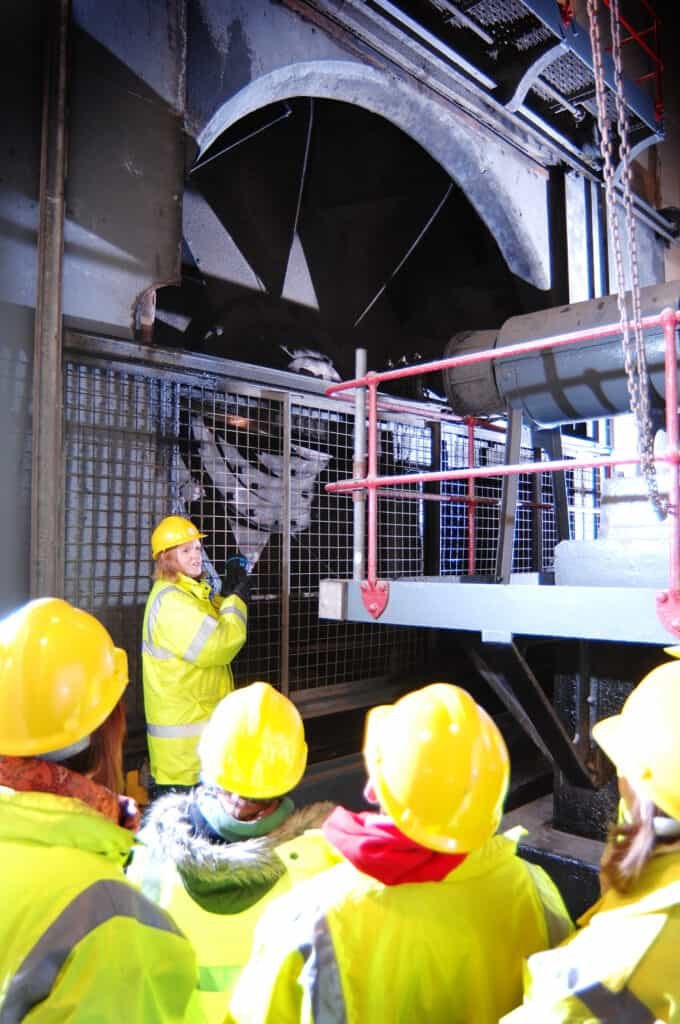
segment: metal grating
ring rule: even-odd
[[[514,538],[512,572],[519,573],[550,571],[554,565],[554,550],[558,539],[551,474],[544,473],[537,479],[533,474],[520,475]],[[494,578],[496,571],[496,557],[499,535],[499,509],[502,487],[502,477],[488,477],[475,480],[474,495],[479,502],[474,509],[474,576]],[[592,468],[566,472],[567,497],[570,523],[570,537],[574,539],[595,539],[599,525],[600,473]],[[470,519],[468,503],[461,501],[442,503],[440,524],[441,538],[440,564],[442,575],[466,576],[470,573],[469,531]],[[442,469],[469,466],[467,438],[459,430],[444,427],[442,444]],[[502,465],[505,461],[504,442],[477,438],[474,447],[474,464],[478,466]],[[468,495],[468,481],[455,480],[442,483],[442,494],[462,498]],[[529,448],[523,447],[520,456],[520,461],[533,462],[537,455]]]
[[[130,733],[144,733],[140,641],[144,605],[151,584],[150,533],[159,519],[171,512],[187,515],[205,532],[206,571],[218,586],[228,557],[240,549],[255,562],[248,642],[233,664],[237,683],[263,678],[291,693],[367,685],[406,673],[420,664],[420,631],[405,628],[326,622],[318,620],[318,588],[320,577],[352,575],[352,500],[325,494],[323,483],[352,473],[353,415],[346,405],[230,381],[143,367],[106,365],[84,355],[70,356],[64,368],[65,461],[65,597],[97,615],[128,654],[131,680],[128,701]],[[403,557],[388,553],[395,572],[422,566],[419,504],[408,502],[391,525],[403,540]],[[403,464],[403,428],[394,423],[384,425],[383,467]]]

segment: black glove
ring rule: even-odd
[[[228,559],[226,565],[226,571],[223,583],[222,593],[224,597],[234,594],[241,598],[246,603],[250,597],[250,579],[246,570],[247,561],[244,556],[238,555]]]

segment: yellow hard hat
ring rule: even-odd
[[[664,653],[665,653],[677,658],[680,658],[680,646],[669,646],[664,648]]]
[[[120,699],[128,682],[127,659],[124,651],[115,647],[107,630],[96,618],[60,599],[42,598],[26,604],[0,622],[0,754],[12,756],[35,756],[63,750],[86,738],[105,721]]]
[[[627,698],[619,714],[602,720],[593,727],[593,736],[616,767],[618,775],[625,778],[643,795],[650,799],[668,815],[680,820],[680,662],[674,661],[665,663],[649,672]]]
[[[264,799],[283,795],[295,787],[304,773],[307,759],[307,749],[302,718],[294,704],[267,682],[257,682],[231,692],[218,704],[201,736],[199,747],[202,781],[253,799]]]
[[[152,556],[154,560],[164,551],[193,540],[204,538],[206,534],[200,532],[191,521],[181,516],[172,515],[165,518],[157,525],[152,534],[151,540]]]
[[[445,853],[466,852],[482,845],[495,831],[500,821],[509,779],[509,759],[506,745],[495,723],[464,689],[445,683],[435,683],[406,695],[393,705],[375,707],[367,715],[364,754],[368,773],[381,806],[403,833],[422,846]]]

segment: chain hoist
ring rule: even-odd
[[[587,5],[593,60],[593,69],[608,220],[613,241],[617,283],[617,295],[624,361],[631,409],[636,421],[640,462],[651,503],[661,518],[668,514],[669,502],[659,492],[654,455],[654,434],[651,423],[649,403],[649,382],[641,317],[639,269],[631,177],[631,166],[628,117],[623,81],[618,0],[609,0],[610,18],[621,182],[628,249],[631,286],[630,290],[633,327],[631,332],[626,299],[626,283],[616,195],[612,132],[608,111],[598,13],[599,0],[587,0]]]

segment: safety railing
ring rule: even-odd
[[[621,38],[621,46],[631,43],[641,51],[648,63],[649,70],[637,75],[637,82],[653,81],[655,113],[658,122],[662,122],[664,111],[662,85],[662,79],[664,66],[660,53],[660,45],[659,36],[660,20],[652,4],[647,0],[640,0],[641,12],[640,17],[646,19],[644,24],[635,26],[624,15],[619,15],[620,24],[627,34]],[[607,8],[611,8],[611,0],[603,0]]]
[[[378,476],[378,453],[379,387],[383,383],[463,366],[560,348],[585,341],[594,341],[621,333],[621,325],[616,323],[476,352],[381,372],[368,371],[354,379],[330,386],[325,394],[340,396],[349,391],[366,394],[367,449],[360,429],[355,453],[353,477],[325,485],[328,492],[341,494],[367,492],[366,548],[367,553],[365,573],[360,575],[362,601],[369,614],[377,620],[389,601],[389,581],[378,579],[378,496],[382,489],[457,480],[468,480],[467,500],[474,509],[474,482],[483,478],[585,469],[592,469],[641,464],[639,456],[605,456],[488,466],[479,466],[395,475]],[[669,497],[669,515],[674,517],[670,537],[668,589],[657,596],[657,614],[664,627],[672,634],[680,636],[680,462],[678,419],[678,382],[676,330],[680,314],[668,307],[658,314],[641,318],[639,326],[644,330],[661,326],[664,334],[666,421],[666,451],[655,456],[655,461],[670,464]],[[363,405],[355,398],[356,418],[363,420]],[[630,331],[637,325],[630,323]]]

